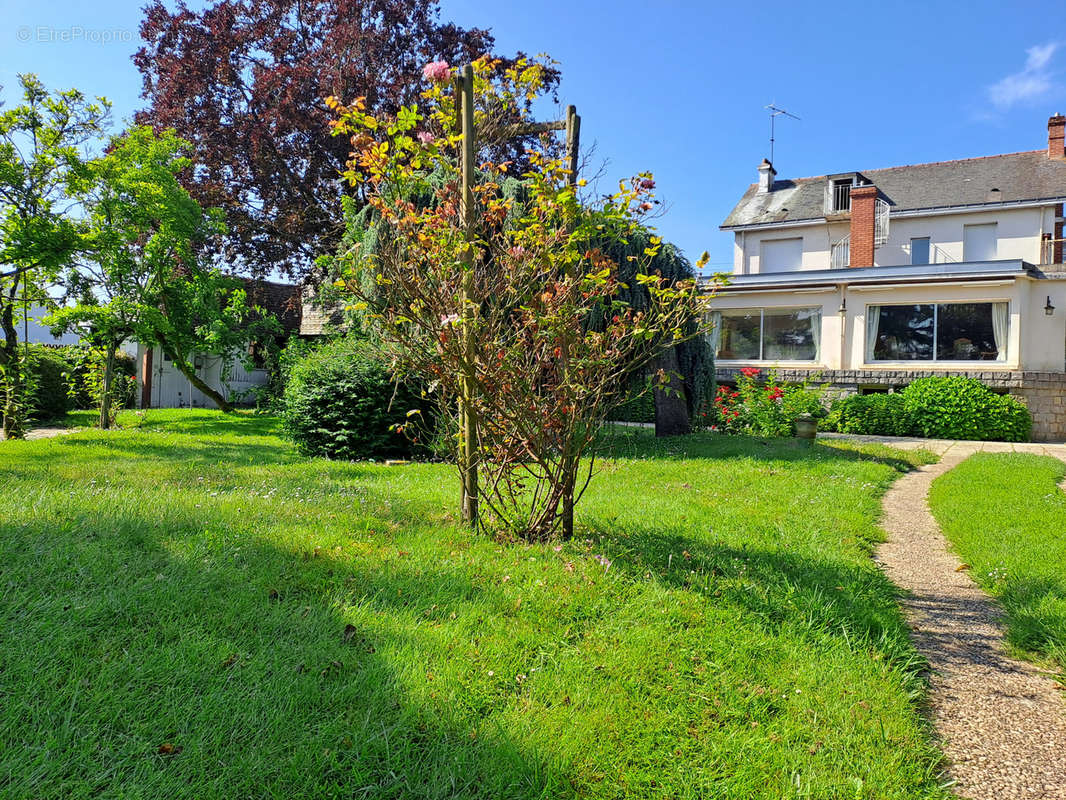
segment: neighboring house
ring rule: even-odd
[[[59,336],[53,336],[50,328],[41,321],[50,312],[42,306],[34,304],[28,307],[28,314],[25,320],[17,319],[16,326],[19,339],[21,341],[52,346],[77,345],[81,340],[80,336],[73,332],[64,333]],[[21,308],[17,308],[17,316],[21,317]]]
[[[967,375],[1025,399],[1034,417],[1034,439],[1066,439],[1066,269],[1063,265],[1063,204],[1066,199],[1065,116],[1049,119],[1047,146],[1043,150],[779,181],[769,161],[759,165],[759,183],[752,184],[720,228],[736,235],[732,280],[715,301],[715,340],[719,380],[731,381],[741,366],[774,367],[785,381],[815,378],[846,391],[889,391],[924,375]]]
[[[149,348],[138,344],[136,357],[140,408],[189,408],[214,407],[214,402],[193,386],[187,377],[178,370],[159,347]],[[191,360],[199,378],[212,388],[232,400],[248,399],[249,391],[268,382],[269,375],[266,369],[256,365],[256,355],[253,347],[249,354],[234,353],[228,358],[197,353]],[[289,284],[247,280],[246,285],[249,305],[259,306],[276,316],[286,334],[299,333],[302,311],[299,287]],[[252,363],[250,367],[244,366],[249,355]]]

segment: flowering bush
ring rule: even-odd
[[[761,370],[748,367],[740,370],[736,389],[720,385],[713,402],[711,429],[730,434],[742,434],[763,437],[785,437],[795,434],[795,420],[804,413],[818,418],[826,415],[822,399],[825,388],[813,389],[807,384],[787,386],[778,383],[776,374],[772,369],[768,372],[765,381],[760,381]]]
[[[353,152],[344,176],[366,200],[366,212],[348,203],[345,244],[334,265],[337,286],[386,344],[402,371],[424,378],[446,409],[458,407],[464,422],[455,455],[463,481],[465,518],[477,521],[479,502],[522,537],[545,539],[561,527],[564,537],[572,534],[573,506],[588,483],[597,431],[609,412],[625,399],[626,382],[670,347],[704,333],[690,322],[706,318],[706,301],[693,280],[672,281],[646,267],[663,243],[654,235],[642,253],[626,258],[637,267],[634,281],[624,282],[610,247],[634,238],[654,205],[652,176],[645,172],[620,182],[616,192],[593,199],[578,197],[584,181],[575,181],[549,141],[525,154],[530,167],[517,182],[509,173],[513,165],[496,157],[545,85],[546,64],[522,59],[499,75],[499,63],[483,59],[473,64],[470,107],[478,148],[470,188],[463,177],[454,72],[444,61],[427,65],[424,76],[432,82],[420,106],[406,106],[390,117],[372,114],[362,98],[345,105],[333,97],[327,101],[336,116],[332,129],[350,140]],[[641,306],[623,299],[624,292],[642,294]]]

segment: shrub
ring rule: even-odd
[[[906,410],[902,394],[885,394],[854,395],[839,399],[834,403],[823,427],[827,430],[864,435],[908,436],[913,432],[910,418]]]
[[[640,381],[634,381],[628,398],[609,413],[608,420],[615,421],[641,423],[655,423],[655,409],[654,392],[646,387],[646,384]]]
[[[712,428],[726,433],[745,434],[762,437],[782,437],[795,435],[795,420],[805,413],[820,419],[826,415],[823,399],[824,388],[812,388],[807,384],[785,386],[778,384],[775,371],[769,370],[765,382],[759,382],[760,370],[753,368],[743,368],[735,390],[725,386],[719,387],[713,402],[715,422]]]
[[[1011,396],[998,395],[977,380],[963,377],[930,377],[917,379],[903,390],[904,408],[911,422],[914,433],[923,437],[978,440],[1026,441],[1031,433],[1031,418],[1025,405]]]
[[[102,349],[83,344],[56,348],[67,363],[66,375],[68,392],[74,409],[95,409],[99,408],[106,352]],[[136,395],[136,368],[134,358],[122,352],[118,352],[115,357],[112,404],[115,409],[133,407]]]
[[[292,364],[284,391],[282,413],[286,431],[303,454],[350,460],[406,456],[412,452],[412,442],[401,430],[409,422],[408,411],[423,407],[418,394],[402,384],[396,385],[378,350],[364,340],[346,337],[316,347]]]
[[[68,363],[58,348],[51,348],[40,345],[31,345],[28,354],[28,369],[29,391],[26,399],[28,416],[38,421],[53,419],[65,415],[73,406],[67,390],[66,373],[68,369]]]

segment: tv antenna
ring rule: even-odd
[[[770,111],[770,155],[769,160],[772,166],[774,158],[775,126],[775,120],[777,116],[782,115],[792,118],[799,121],[799,117],[771,103],[763,107]]]

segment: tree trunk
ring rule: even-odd
[[[196,374],[194,369],[182,358],[174,356],[173,361],[174,365],[185,377],[189,379],[190,383],[208,397],[217,405],[219,409],[225,413],[233,413],[233,408],[223,396],[208,385]]]
[[[669,378],[668,384],[661,388],[657,385],[654,389],[655,419],[655,433],[657,437],[683,435],[690,433],[690,419],[682,379],[679,373],[679,361],[676,347],[669,347],[653,364],[653,370],[664,370]]]
[[[99,427],[104,430],[109,429],[111,424],[112,387],[113,381],[115,356],[118,345],[112,340],[108,342],[104,370],[100,403]]]
[[[19,423],[19,393],[21,381],[21,375],[17,362],[17,330],[14,323],[14,300],[18,284],[17,279],[6,298],[0,297],[0,323],[4,336],[4,342],[0,350],[0,365],[3,369],[4,403],[3,408],[3,434],[5,439],[22,438],[23,432]]]

